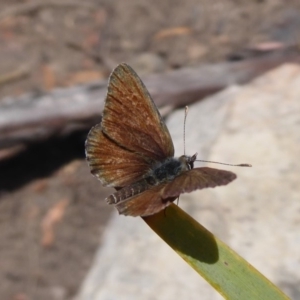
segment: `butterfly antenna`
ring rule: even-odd
[[[205,162],[219,164],[231,166],[246,167],[252,167],[252,165],[250,164],[244,164],[246,163],[238,164],[231,164],[218,162],[205,160],[194,160],[200,162]]]
[[[183,133],[184,147],[184,156],[185,154],[185,141],[186,127],[186,120],[188,112],[188,106],[185,106],[185,110],[184,121],[184,129]]]
[[[213,161],[201,160],[194,160],[200,162],[205,162],[219,164],[231,166],[246,167],[253,167],[251,166],[253,165],[244,163],[240,164],[230,164],[218,162]],[[184,140],[184,156],[185,154],[185,143],[186,127],[186,122],[188,111],[188,106],[185,106],[184,124],[183,138]],[[178,198],[178,203],[179,201],[179,196]]]

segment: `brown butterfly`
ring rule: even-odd
[[[101,123],[91,129],[86,140],[86,155],[92,172],[101,182],[105,186],[114,187],[117,191],[105,199],[110,204],[114,204],[120,214],[135,216],[146,216],[154,214],[162,210],[169,205],[183,193],[191,192],[195,190],[210,187],[214,187],[227,184],[236,178],[235,174],[228,171],[205,167],[193,168],[196,155],[190,156],[184,155],[178,158],[174,158],[174,146],[169,132],[157,108],[142,81],[131,67],[123,63],[116,67],[110,76],[107,95]]]

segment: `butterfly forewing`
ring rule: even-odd
[[[135,72],[127,64],[120,64],[112,73],[110,77],[104,111],[101,124],[94,127],[89,133],[86,144],[86,153],[92,173],[97,176],[104,185],[115,187],[122,187],[127,186],[141,179],[157,161],[163,160],[167,157],[173,156],[174,152],[173,144],[168,130],[148,92]]]
[[[237,176],[233,173],[228,171],[204,167],[202,168],[197,168],[184,172],[173,180],[167,183],[161,184],[143,192],[140,194],[129,199],[119,202],[116,206],[120,214],[135,216],[145,216],[154,214],[165,208],[173,202],[180,194],[192,192],[194,190],[225,185],[234,180]]]
[[[131,67],[125,64],[120,64],[113,72],[110,77],[108,88],[108,92],[104,109],[102,123],[102,129],[105,134],[119,145],[128,150],[144,156],[149,160],[156,161],[160,161],[166,158],[174,155],[174,147],[168,130],[146,88],[138,76]]]
[[[236,175],[233,173],[228,171],[211,168],[205,167],[200,168],[196,168],[185,172],[180,175],[166,185],[163,190],[162,196],[164,199],[172,197],[178,197],[182,193],[188,193],[198,189],[201,189],[210,187],[214,187],[228,184],[236,178]]]

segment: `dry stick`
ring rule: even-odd
[[[0,85],[2,85],[12,81],[14,81],[27,76],[30,74],[30,67],[27,65],[25,65],[13,71],[8,73],[1,76],[0,77]]]
[[[104,65],[107,70],[111,70],[116,66],[116,62],[102,54],[100,52],[92,51],[86,49],[80,44],[76,42],[71,41],[67,41],[66,45],[72,49],[79,52],[83,54],[94,61],[97,64],[104,64]]]
[[[82,7],[88,9],[94,9],[98,6],[95,4],[83,1],[65,0],[46,0],[48,1],[43,0],[45,1],[40,1],[25,3],[20,4],[9,7],[3,10],[0,14],[0,23],[4,19],[8,17],[14,16],[22,14],[27,14],[40,9],[47,7],[55,6],[58,7],[73,6],[77,6]]]
[[[0,102],[0,149],[7,149],[19,145],[25,145],[33,142],[45,140],[50,137],[67,134],[79,130],[87,130],[95,124],[99,122],[107,90],[107,80],[92,84],[54,90],[53,92],[42,95],[29,94],[18,98],[8,97]],[[196,68],[182,69],[164,74],[151,75],[143,80],[158,107],[170,105],[174,108],[184,106],[199,100],[232,84],[242,84],[267,71],[285,62],[300,62],[300,55],[286,57],[272,57],[248,60],[234,63],[230,62],[213,65],[207,65]]]

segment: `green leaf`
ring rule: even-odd
[[[202,276],[222,295],[227,299],[236,300],[253,300],[261,299],[266,300],[289,299],[283,292],[246,261],[215,236],[178,207],[172,203],[166,210],[154,215],[143,218],[148,225],[175,251],[193,268]]]

